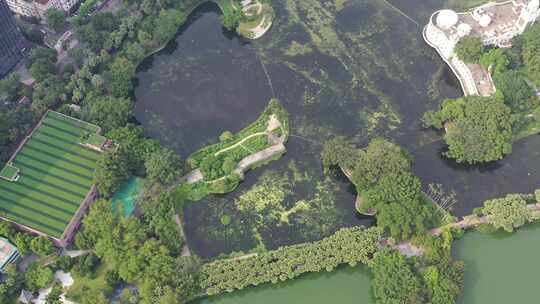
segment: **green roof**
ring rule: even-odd
[[[93,146],[100,148],[105,142],[108,139],[103,136],[93,133],[95,134],[90,134],[86,140],[86,143]]]
[[[64,115],[53,111],[49,111],[24,145],[12,159],[10,165],[14,166],[19,169],[19,178],[15,181],[0,179],[0,215],[10,220],[37,230],[54,237],[61,237],[69,223],[93,185],[93,175],[100,153],[82,145],[80,139],[83,134],[90,132],[96,133],[100,131],[99,127]]]
[[[0,177],[5,179],[8,180],[15,180],[19,171],[17,168],[8,164],[0,171]]]

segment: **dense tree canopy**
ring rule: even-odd
[[[363,201],[362,208],[364,211],[371,210],[375,210],[377,218],[377,225],[389,232],[392,237],[399,240],[408,238],[414,234],[422,233],[433,224],[433,214],[437,213],[435,206],[425,198],[421,191],[421,184],[418,178],[409,173],[402,173],[400,174],[389,174],[381,178],[378,183],[363,194]]]
[[[459,40],[455,48],[455,51],[458,58],[467,63],[479,63],[481,57],[484,51],[484,46],[480,38],[476,37],[468,36]]]
[[[145,162],[145,166],[148,180],[152,182],[167,185],[175,181],[180,177],[182,173],[181,162],[180,157],[173,151],[166,148],[162,148],[149,155]]]
[[[130,99],[109,97],[100,97],[94,100],[88,101],[89,103],[86,114],[87,120],[100,126],[105,132],[120,127],[125,126],[132,117],[133,115],[133,104]]]
[[[156,217],[152,219],[152,215],[146,215],[143,222],[136,218],[123,218],[114,213],[110,205],[111,201],[101,200],[92,205],[87,215],[83,220],[83,229],[77,234],[77,244],[83,248],[93,249],[96,255],[116,272],[123,281],[131,284],[138,283],[142,303],[151,304],[153,299],[159,299],[165,295],[164,290],[170,289],[180,301],[177,303],[183,303],[199,293],[195,275],[198,262],[190,257],[179,257],[173,254],[161,239],[167,239],[169,236],[162,236],[163,231],[171,231],[167,229],[163,230],[163,225],[154,221],[165,215],[170,215],[166,209],[155,213]]]
[[[235,31],[244,17],[244,15],[241,9],[233,9],[229,12],[223,14],[220,18],[222,24],[227,30],[231,31]]]
[[[120,187],[123,182],[127,180],[130,175],[128,164],[128,160],[126,156],[122,151],[117,150],[107,152],[98,160],[96,170],[94,176],[94,180],[97,186],[101,196],[107,198],[112,196]]]
[[[44,267],[37,263],[32,263],[28,268],[25,274],[25,284],[27,289],[33,291],[37,291],[38,289],[46,287],[54,281],[54,275],[52,269],[48,267]]]
[[[436,112],[427,112],[424,117],[424,125],[441,129],[444,125],[446,132],[444,139],[448,146],[448,150],[445,155],[459,162],[475,163],[491,161],[500,159],[512,152],[512,131],[513,121],[510,108],[501,101],[493,97],[469,96],[457,99],[449,99],[444,102],[440,111]]]
[[[336,136],[331,139],[324,142],[323,149],[321,152],[321,159],[323,167],[326,172],[330,167],[334,166],[338,166],[346,170],[353,170],[357,163],[357,157],[359,153],[358,149],[353,145],[351,141],[346,138],[342,136]]]
[[[535,83],[538,87],[540,84],[540,24],[535,24],[530,26],[523,35],[523,41],[522,56],[523,60],[529,79]]]
[[[493,77],[494,82],[497,89],[497,94],[501,94],[505,104],[509,106],[514,112],[527,111],[533,106],[535,101],[534,90],[529,85],[524,77],[516,70],[510,71],[498,74]]]
[[[0,100],[12,101],[16,101],[14,100],[17,94],[18,89],[20,86],[20,78],[19,74],[15,73],[10,73],[9,75],[0,80]]]
[[[384,250],[377,253],[370,266],[373,270],[374,276],[372,287],[377,304],[415,304],[422,303],[421,290],[421,283],[414,273],[404,256],[395,251]]]
[[[505,197],[486,201],[482,210],[482,213],[488,216],[489,222],[495,227],[504,229],[505,231],[512,232],[514,228],[522,227],[526,222],[531,222],[539,217],[532,209],[528,208],[526,200],[520,194],[510,194]]]
[[[491,71],[492,76],[496,76],[507,71],[508,67],[510,64],[510,60],[503,50],[499,48],[494,48],[484,53],[481,57],[479,61],[480,65],[485,69]]]
[[[114,129],[107,133],[107,137],[109,138],[119,145],[119,153],[123,154],[126,160],[130,172],[137,175],[144,176],[145,169],[144,165],[146,161],[152,154],[160,149],[159,143],[157,140],[145,138],[143,132],[143,128],[140,126],[136,126],[132,124],[127,124],[126,126]]]
[[[49,8],[46,12],[45,14],[47,25],[51,28],[56,32],[58,32],[62,29],[66,22],[66,17],[63,11],[61,11],[55,8]]]
[[[39,47],[32,49],[30,57],[30,62],[29,69],[32,76],[36,81],[40,82],[44,80],[49,74],[55,74],[56,70],[57,54],[55,50],[53,49]]]
[[[326,270],[331,271],[341,264],[347,264],[354,266],[360,263],[367,263],[372,254],[377,251],[377,244],[382,232],[377,228],[363,229],[359,227],[340,230],[330,237],[314,242],[282,247],[276,250],[265,252],[249,258],[239,259],[217,260],[209,264],[205,264],[201,270],[202,274],[201,288],[210,295],[240,289],[269,282],[275,283],[294,278],[304,273]]]
[[[354,168],[352,181],[356,186],[359,191],[363,191],[373,186],[383,177],[392,174],[397,174],[410,171],[411,162],[410,156],[398,146],[393,143],[383,139],[373,139],[366,148],[360,151],[356,160],[356,164]]]

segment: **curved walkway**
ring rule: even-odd
[[[249,38],[254,40],[260,38],[269,30],[272,25],[272,19],[265,28],[264,24],[268,21],[265,20],[269,17],[265,15],[257,26],[248,30],[248,31],[253,35]]]

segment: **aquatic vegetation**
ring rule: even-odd
[[[284,54],[287,56],[291,57],[305,55],[310,53],[314,50],[307,44],[301,44],[296,41],[292,41],[289,47],[285,50]]]
[[[340,230],[331,236],[316,242],[281,247],[277,250],[224,260],[219,260],[203,265],[201,270],[202,274],[201,287],[208,295],[212,295],[242,289],[252,285],[257,285],[270,282],[276,283],[297,277],[305,272],[331,271],[341,264],[347,264],[354,266],[360,263],[367,263],[370,257],[377,249],[377,244],[382,234],[380,230],[376,228],[363,229],[359,227]]]

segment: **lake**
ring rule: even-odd
[[[357,216],[354,211],[354,189],[338,172],[324,173],[319,158],[322,142],[337,135],[349,136],[362,148],[374,137],[381,136],[392,139],[410,152],[414,158],[413,172],[421,178],[425,188],[429,183],[441,184],[447,193],[455,193],[457,201],[451,211],[456,217],[468,214],[486,200],[511,192],[531,192],[537,187],[540,174],[540,136],[534,136],[515,143],[513,154],[500,161],[481,166],[458,165],[440,156],[444,147],[437,132],[422,129],[420,119],[425,111],[436,108],[444,98],[453,98],[462,95],[458,83],[442,60],[422,39],[421,30],[433,11],[446,6],[443,0],[415,0],[391,1],[394,6],[419,24],[405,18],[384,1],[364,0],[337,1],[309,0],[274,1],[276,20],[267,35],[258,41],[247,41],[223,30],[220,24],[218,6],[210,3],[202,5],[191,14],[188,21],[164,50],[146,59],[138,69],[135,108],[137,120],[145,127],[146,134],[159,140],[185,158],[200,147],[214,142],[224,130],[236,132],[257,118],[271,97],[278,97],[290,114],[291,134],[287,153],[282,159],[248,173],[245,180],[236,191],[226,195],[209,197],[186,208],[184,218],[188,242],[195,252],[205,259],[233,251],[246,251],[258,246],[272,249],[284,245],[319,239],[342,227],[371,224],[373,219]],[[283,177],[292,186],[283,190],[288,193],[282,204],[287,209],[302,201],[312,202],[323,195],[330,203],[319,207],[319,214],[300,213],[293,215],[290,223],[275,222],[262,225],[234,208],[234,201],[245,192],[262,183],[267,175]],[[221,220],[225,216],[233,218],[231,224],[223,225]],[[309,220],[316,225],[306,225]]]
[[[454,242],[454,255],[456,259],[464,260],[466,264],[465,281],[465,289],[457,304],[497,304],[520,303],[537,303],[537,280],[540,269],[538,262],[538,256],[540,252],[540,223],[524,227],[513,234],[502,232],[491,234],[484,234],[474,231],[467,232],[463,238]],[[318,273],[305,275],[294,280],[274,285],[269,284],[250,288],[230,294],[216,296],[202,300],[197,304],[242,304],[246,303],[269,304],[279,303],[314,304],[338,303],[343,304],[373,304],[374,300],[371,291],[371,275],[365,265],[353,268],[345,266],[330,273]]]
[[[499,232],[491,235],[474,232],[467,233],[463,239],[457,241],[454,248],[456,258],[464,260],[466,264],[465,283],[465,289],[457,304],[466,304],[470,303],[479,304],[534,303],[538,303],[538,274],[540,270],[538,259],[540,252],[540,222],[526,227],[513,234]]]

